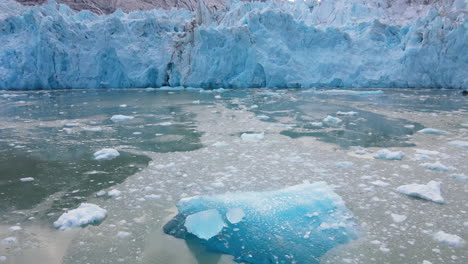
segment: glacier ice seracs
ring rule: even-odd
[[[99,16],[88,11],[75,12],[66,6],[57,4],[53,1],[46,5],[35,7],[24,7],[9,0],[2,0],[0,4],[0,89],[143,87],[177,86],[210,88],[227,87],[426,87],[468,88],[467,48],[468,40],[466,16],[466,0],[438,0],[428,6],[417,1],[357,0],[335,1],[336,0],[281,2],[228,2],[224,10],[210,10],[203,5],[194,13],[185,9],[137,11],[126,14],[119,10],[112,14]]]
[[[318,259],[331,249],[337,246],[348,242],[357,237],[357,228],[353,220],[353,215],[346,207],[342,199],[324,181],[311,184],[307,183],[289,187],[277,191],[255,192],[242,192],[200,196],[182,199],[177,205],[179,214],[164,226],[164,232],[179,238],[190,239],[196,239],[208,248],[206,249],[233,255],[236,262],[259,263],[319,263]]]

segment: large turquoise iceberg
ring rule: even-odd
[[[295,263],[310,264],[319,263],[319,258],[331,249],[357,238],[358,232],[351,213],[346,207],[340,196],[336,194],[324,181],[311,184],[307,183],[275,191],[257,192],[240,192],[215,195],[198,196],[181,200],[177,205],[179,214],[164,226],[165,232],[176,237],[192,240],[196,239],[210,250],[227,254],[234,256],[234,261],[258,264],[269,263]]]
[[[193,12],[184,9],[137,11],[128,14],[118,11],[109,15],[97,15],[88,11],[76,13],[66,6],[54,2],[38,7],[24,7],[10,0],[1,0],[0,5],[0,89],[98,88],[183,86],[210,88],[233,87],[411,87],[468,88],[468,23],[466,19],[467,0],[408,1],[404,0],[326,0],[255,2],[228,1],[224,10],[209,10],[201,3],[197,11]]]

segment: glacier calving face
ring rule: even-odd
[[[164,231],[176,237],[191,240],[195,239],[206,246],[206,249],[233,255],[236,262],[259,263],[297,263],[312,264],[319,263],[318,259],[331,249],[358,237],[352,214],[346,207],[342,199],[324,181],[311,184],[307,183],[269,192],[243,192],[201,196],[183,199],[177,205],[179,214],[164,226]]]
[[[229,2],[223,11],[208,10],[202,3],[196,13],[185,10],[162,10],[138,11],[127,14],[118,11],[110,15],[99,16],[88,11],[74,12],[66,6],[53,2],[39,7],[25,7],[9,0],[0,2],[0,89],[22,89],[136,87],[187,86],[208,88],[225,87],[429,87],[468,88],[468,24],[465,20],[467,6],[465,0],[450,0],[436,1],[433,5],[409,4],[404,1],[376,0],[369,2],[359,0],[337,1],[330,0],[288,3]]]

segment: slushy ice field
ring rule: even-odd
[[[171,233],[168,227],[184,209],[183,204],[229,195],[241,202],[260,193],[265,196],[277,194],[278,190],[299,190],[304,197],[311,195],[307,190],[325,186],[332,200],[342,200],[351,216],[353,236],[329,248],[318,257],[289,263],[468,263],[466,240],[468,236],[468,103],[458,90],[390,89],[377,90],[264,89],[208,90],[165,88],[157,89],[78,90],[19,92],[0,92],[0,263],[84,263],[221,264],[236,263],[233,256],[214,251],[194,235]],[[70,228],[54,224],[65,212],[79,207],[83,203],[95,204],[107,212],[106,217],[92,225]],[[299,224],[285,227],[281,236],[296,235],[305,241],[315,235]],[[268,247],[282,238],[265,228],[254,235],[261,245]],[[249,218],[240,209],[227,212],[229,222],[240,225]],[[288,247],[290,240],[270,248],[280,248],[290,258],[298,247]],[[189,231],[197,227],[193,217],[187,217],[185,225]],[[95,153],[103,149],[114,149],[103,153],[103,160]],[[323,222],[318,229],[334,229]],[[240,227],[232,232],[248,235]],[[234,238],[221,232],[213,235]],[[230,228],[221,224],[220,231]],[[249,261],[248,256],[236,261]]]

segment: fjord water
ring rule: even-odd
[[[434,240],[432,234],[442,231],[467,239],[468,207],[466,203],[468,183],[463,175],[468,175],[467,149],[448,144],[452,141],[468,141],[468,103],[458,90],[387,89],[381,90],[306,90],[302,89],[272,90],[268,89],[200,90],[117,89],[113,90],[67,90],[0,93],[0,241],[0,256],[6,256],[6,263],[164,263],[233,263],[232,257],[207,251],[195,241],[184,241],[163,234],[161,227],[176,214],[175,205],[179,199],[196,195],[219,194],[231,191],[257,191],[274,190],[302,183],[323,181],[334,187],[355,217],[361,231],[360,237],[352,242],[334,249],[321,259],[321,263],[421,263],[425,260],[435,263],[467,263],[466,245],[457,248]],[[66,210],[78,207],[82,202],[95,203],[108,211],[107,217],[100,225],[66,231],[54,230],[52,223]],[[433,179],[442,182],[443,205],[413,198],[394,192],[398,186],[413,183],[425,184]],[[92,154],[103,148],[115,148],[122,154],[114,160],[95,161]],[[374,158],[376,152],[384,148],[405,153],[403,160],[383,160]],[[420,165],[437,162],[444,164],[449,171],[428,170]],[[242,140],[243,133],[263,133],[263,137],[253,142]],[[447,132],[440,134],[426,134],[417,132],[424,128],[434,128]],[[112,115],[127,115],[135,118],[120,122],[111,121]],[[103,193],[114,189],[122,192],[117,197]],[[14,237],[17,242],[5,243],[4,238]],[[10,226],[20,226],[21,230],[11,231]],[[20,181],[31,177],[33,181]]]

